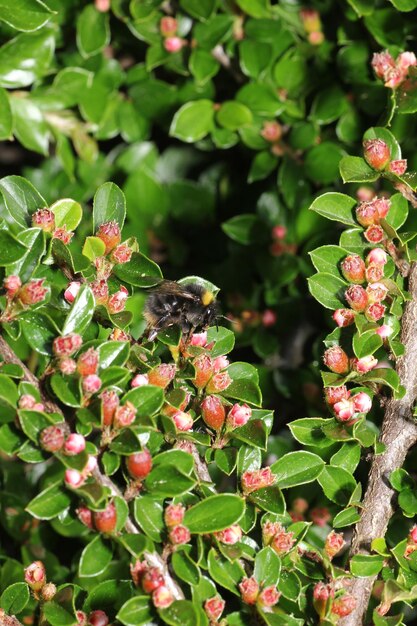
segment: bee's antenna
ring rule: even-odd
[[[224,315],[219,315],[218,314],[217,319],[222,318],[228,321],[233,324],[236,324],[237,322],[237,321],[228,317]]]

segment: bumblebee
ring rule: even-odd
[[[144,308],[144,317],[148,325],[145,335],[150,342],[154,340],[158,332],[174,325],[178,325],[184,334],[190,337],[193,332],[204,330],[215,322],[219,315],[218,306],[214,293],[197,282],[183,284],[173,281],[163,280],[149,295]]]

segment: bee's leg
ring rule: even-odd
[[[148,341],[154,341],[158,333],[165,327],[171,326],[173,324],[166,324],[167,320],[171,317],[171,313],[170,313],[160,318],[156,324],[145,330],[142,336]]]

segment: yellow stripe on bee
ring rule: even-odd
[[[203,305],[206,306],[213,302],[214,298],[214,294],[208,290],[205,290],[202,295],[201,300]]]

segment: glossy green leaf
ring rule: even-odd
[[[213,101],[202,99],[187,103],[178,110],[173,119],[170,130],[170,134],[175,137],[189,143],[197,141],[207,135],[212,130],[214,114]]]
[[[259,232],[260,226],[258,218],[252,214],[242,214],[234,217],[222,224],[222,229],[232,240],[244,245],[249,245],[255,243],[259,237]]]
[[[332,274],[324,272],[321,272],[314,275],[308,279],[309,290],[315,299],[326,308],[335,309],[346,306],[343,297],[344,292],[347,288],[347,284],[340,278]]]
[[[324,467],[318,479],[325,495],[332,501],[344,507],[348,502],[356,486],[356,482],[351,473],[341,467],[334,467],[329,465]]]
[[[358,513],[357,509],[353,507],[349,507],[349,508],[341,510],[333,519],[332,524],[333,528],[343,528],[355,524],[359,521],[361,517],[360,513]]]
[[[230,494],[217,494],[219,495],[210,496],[188,509],[187,510],[184,519],[184,523],[189,529],[191,533],[197,533],[206,534],[222,530],[238,522],[244,511],[245,506],[243,499],[236,495]]]
[[[359,577],[375,576],[380,572],[384,564],[385,557],[380,555],[355,554],[350,561],[350,570],[353,575]]]
[[[137,522],[147,536],[154,541],[157,542],[161,541],[161,534],[165,527],[163,516],[163,507],[161,503],[149,496],[138,496],[134,502],[134,514]]]
[[[198,585],[200,578],[200,573],[199,569],[190,556],[188,550],[178,550],[173,553],[171,561],[174,572],[183,581],[191,585]]]
[[[66,335],[70,333],[74,333],[83,334],[90,323],[94,312],[95,302],[93,294],[89,286],[83,285],[80,289],[73,303],[70,311],[65,321],[62,331],[62,335]]]
[[[175,465],[168,464],[166,465],[158,466],[153,469],[147,477],[145,481],[145,486],[152,496],[157,498],[162,497],[172,497],[186,493],[194,487],[196,480],[179,470]]]
[[[314,446],[320,448],[325,448],[333,445],[333,441],[327,437],[323,429],[323,428],[329,420],[321,418],[302,418],[293,421],[288,425],[294,438],[301,443],[305,445]]]
[[[93,4],[88,4],[80,13],[77,20],[77,45],[79,50],[83,57],[87,58],[101,51],[110,41],[110,35],[108,19],[108,15],[106,12],[98,11]]]
[[[232,130],[237,130],[243,126],[249,125],[252,121],[253,117],[249,108],[241,103],[233,101],[228,101],[222,104],[216,115],[217,122],[223,127]]]
[[[34,517],[38,519],[47,520],[52,519],[67,509],[71,503],[71,499],[69,493],[63,489],[60,483],[58,484],[54,484],[42,491],[32,499],[26,507],[26,510]]]
[[[12,134],[13,123],[12,112],[8,96],[7,91],[0,86],[0,139],[2,140],[9,139]]]
[[[285,514],[286,506],[284,497],[279,487],[275,485],[256,490],[250,494],[250,500],[260,508],[265,511],[279,515]]]
[[[311,205],[310,209],[327,218],[347,225],[356,226],[357,224],[353,216],[353,210],[357,203],[356,200],[345,194],[330,192],[318,196]]]
[[[132,403],[136,408],[138,418],[156,414],[161,408],[164,402],[164,394],[162,388],[151,385],[145,385],[145,386],[132,389],[122,398],[124,403],[128,401]]]
[[[94,232],[96,232],[99,226],[105,222],[114,221],[122,228],[123,226],[126,214],[126,202],[124,194],[116,184],[108,181],[99,187],[94,197],[93,208],[93,224]]]
[[[258,583],[264,587],[277,585],[280,577],[281,567],[281,559],[273,549],[268,546],[259,551],[255,557],[254,572],[253,574]]]
[[[81,221],[82,217],[82,208],[80,204],[74,200],[66,198],[56,202],[49,207],[54,214],[55,220],[55,227],[60,228],[66,227],[66,230],[72,231],[75,230]]]
[[[44,207],[47,203],[31,183],[23,177],[13,175],[0,179],[0,190],[3,196],[6,207],[11,218],[20,226],[25,228],[30,221],[30,216],[38,209]],[[40,234],[37,228],[35,233]]]
[[[79,576],[86,577],[91,577],[99,575],[106,570],[112,558],[112,554],[111,543],[99,535],[98,535],[85,547],[80,557],[79,570]]]
[[[139,626],[143,624],[149,624],[152,620],[152,614],[150,600],[150,598],[147,594],[146,596],[136,596],[128,600],[120,609],[116,616],[117,620],[126,626]]]
[[[230,330],[221,326],[217,327],[212,327],[208,329],[207,334],[207,343],[211,343],[213,340],[215,345],[211,349],[210,353],[213,358],[227,354],[233,350],[235,342],[235,337],[234,332]]]
[[[366,183],[375,181],[380,177],[380,173],[369,166],[362,157],[346,156],[340,162],[340,175],[345,183],[352,182]]]
[[[4,44],[0,49],[0,86],[8,88],[17,88],[29,86],[37,79],[46,74],[52,59],[55,46],[55,42],[53,32],[48,29],[43,29],[38,32],[28,34],[23,33]]]
[[[23,582],[17,582],[4,589],[4,590],[0,597],[0,606],[8,615],[15,615],[22,612],[30,600],[30,592],[27,584]]]
[[[232,592],[236,595],[240,595],[237,589],[237,586],[245,574],[245,573],[241,565],[239,565],[238,561],[230,561],[221,556],[213,547],[208,554],[208,570],[210,575],[216,583]]]
[[[159,610],[159,614],[164,622],[172,626],[194,626],[197,622],[197,609],[190,600],[178,600],[174,602],[167,608]]]
[[[27,247],[20,242],[8,232],[5,230],[0,230],[0,266],[7,266],[20,260],[24,256],[27,251]]]
[[[90,237],[86,237],[82,250],[82,254],[86,257],[92,262],[94,262],[96,258],[104,256],[106,248],[105,244],[101,238],[93,236],[88,236]]]
[[[117,277],[127,283],[139,287],[150,287],[158,284],[162,277],[162,273],[158,265],[142,254],[138,252],[134,252],[130,261],[124,264],[118,264],[114,266],[114,272]]]
[[[288,453],[271,465],[271,470],[276,476],[276,484],[281,488],[286,488],[311,482],[319,476],[325,464],[323,460],[317,455],[310,452],[302,451]]]
[[[215,0],[180,0],[180,6],[188,13],[193,17],[205,20],[209,18],[215,8],[216,4]]]

